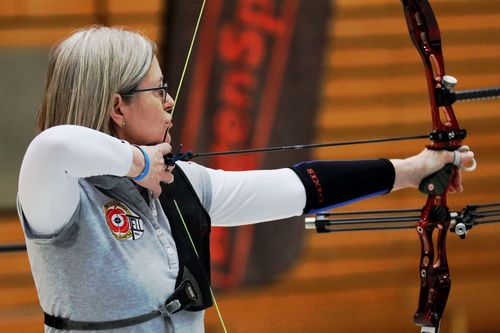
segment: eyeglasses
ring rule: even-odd
[[[162,103],[165,104],[167,99],[168,91],[168,84],[164,83],[162,86],[153,88],[138,89],[132,90],[121,95],[125,96],[129,96],[134,94],[137,93],[149,91],[158,91],[159,94],[162,99]]]

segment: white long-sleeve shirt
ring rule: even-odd
[[[61,229],[75,211],[79,201],[79,190],[78,179],[101,175],[125,176],[131,167],[132,159],[132,150],[127,142],[88,128],[70,125],[52,127],[38,135],[30,145],[23,160],[19,180],[19,200],[22,205],[23,211],[33,231],[42,234],[52,234]],[[304,187],[293,171],[287,168],[271,170],[229,172],[206,168],[194,163],[179,162],[178,164],[187,175],[200,198],[203,190],[203,182],[201,178],[208,175],[211,189],[211,204],[206,208],[212,219],[213,226],[232,226],[280,219],[301,214],[305,205],[306,197]]]

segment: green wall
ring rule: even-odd
[[[34,121],[41,99],[47,67],[48,48],[1,48],[0,53],[0,212],[4,213],[15,211],[15,204],[19,170],[23,156],[29,143],[35,135]]]

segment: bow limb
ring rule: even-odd
[[[421,284],[418,306],[414,319],[416,324],[423,327],[421,332],[431,333],[439,331],[439,326],[451,286],[451,282],[446,253],[446,238],[450,223],[450,216],[447,204],[447,194],[451,179],[456,168],[448,164],[440,173],[440,176],[433,176],[420,187],[428,196],[419,221],[416,228],[421,244],[421,255],[419,269]],[[440,30],[431,7],[427,0],[402,0],[406,20],[411,38],[421,57],[424,67],[427,81],[432,121],[433,142],[426,148],[438,150],[454,150],[459,149],[467,132],[460,128],[451,104],[443,105],[438,105],[435,93],[447,84],[445,76],[444,61],[441,46]],[[436,244],[433,243],[433,232],[437,230]]]

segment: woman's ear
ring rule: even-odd
[[[115,93],[113,96],[113,104],[110,116],[112,120],[114,125],[119,128],[120,128],[124,127],[125,123],[126,123],[125,118],[123,111],[124,102],[122,96],[119,94]]]

